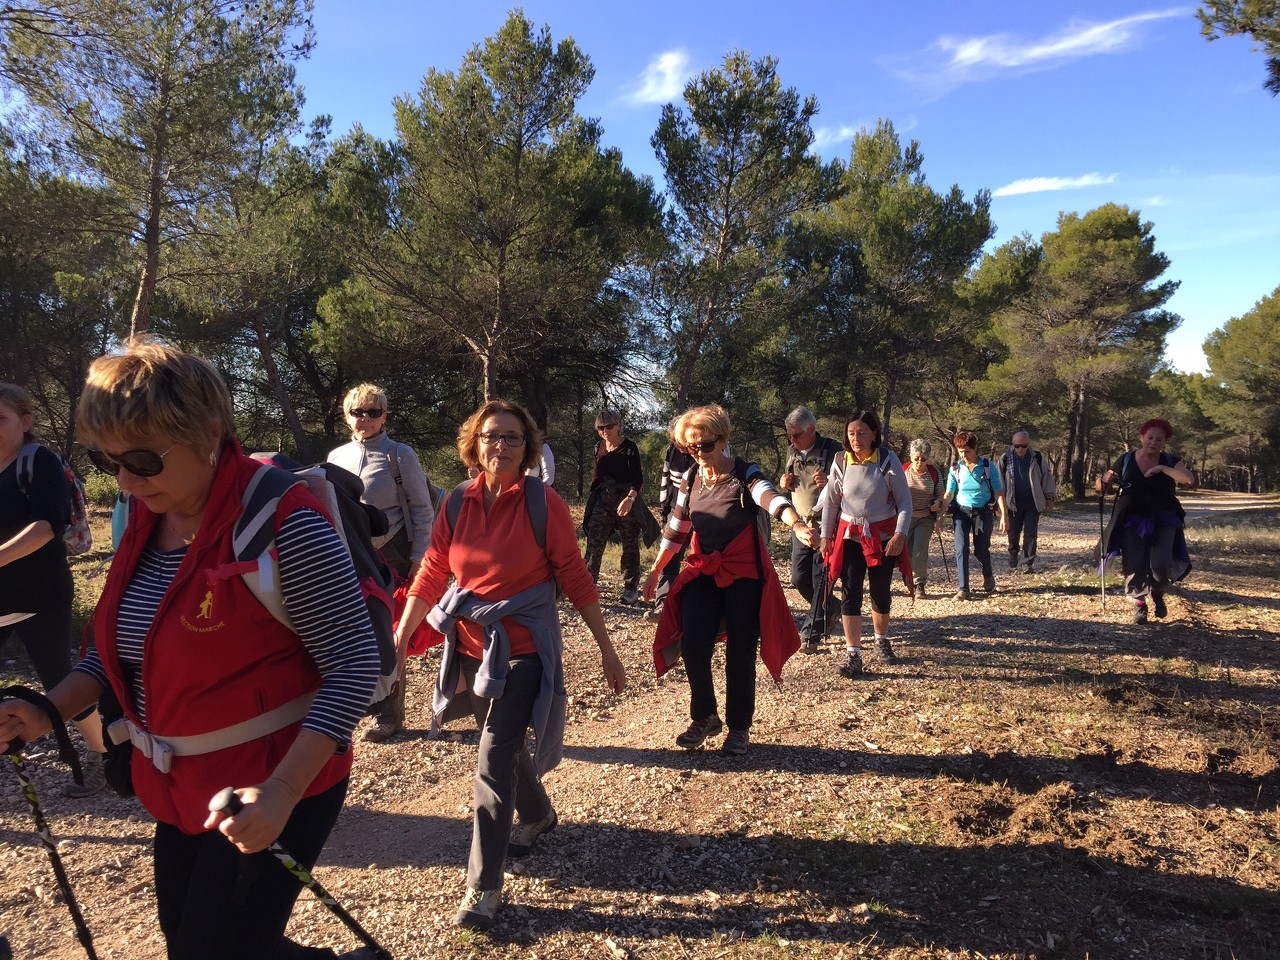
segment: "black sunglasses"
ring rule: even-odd
[[[354,408],[350,410],[350,415],[356,417],[361,417],[371,419],[375,419],[381,416],[384,411],[379,408]]]
[[[620,425],[617,421],[613,423],[603,424],[597,426],[596,428],[598,432],[602,432],[610,430]]]
[[[697,450],[703,453],[708,453],[713,452],[720,440],[714,439],[697,443],[690,443],[687,446],[690,451]]]
[[[1015,449],[1027,449],[1029,444],[1018,444],[1016,443],[1012,445]]]
[[[174,444],[161,454],[147,449],[130,450],[114,456],[97,449],[89,448],[86,454],[97,469],[112,476],[118,476],[122,467],[135,476],[145,478],[157,476],[164,470],[164,459],[178,444]]]

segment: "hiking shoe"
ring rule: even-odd
[[[862,675],[864,671],[863,663],[860,651],[847,651],[847,661],[838,668],[838,672],[843,676],[850,679],[854,679]]]
[[[707,738],[720,732],[723,728],[723,724],[718,715],[713,714],[706,718],[692,721],[685,732],[676,737],[676,745],[688,749],[694,749],[700,747]]]
[[[500,901],[501,889],[483,891],[468,887],[455,916],[454,921],[455,926],[479,930],[488,930],[493,926]]]
[[[983,587],[985,592],[990,593],[994,592],[996,588],[996,581],[993,573],[984,573],[983,582]]]
[[[622,604],[630,606],[638,605],[639,599],[637,589],[625,589],[621,595],[620,600]]]
[[[1161,619],[1167,616],[1168,610],[1163,595],[1159,594],[1153,594],[1153,607],[1152,612],[1156,618]]]
[[[653,606],[645,612],[645,618],[656,623],[661,619],[662,609],[662,604],[660,603]]]
[[[1148,623],[1148,611],[1145,603],[1138,603],[1134,605],[1133,623],[1139,625]]]
[[[1014,572],[1017,568],[1018,564],[1018,556],[1015,554],[1009,556],[1009,570]]]
[[[749,741],[749,733],[745,730],[730,730],[725,739],[721,749],[722,753],[737,756],[745,755],[748,751]]]
[[[512,858],[521,858],[532,852],[538,840],[544,834],[553,831],[558,823],[558,816],[553,808],[545,817],[533,822],[519,822],[512,829],[507,848],[508,856]]]
[[[819,640],[815,638],[811,638],[804,642],[801,649],[804,654],[810,655],[814,655],[823,653],[823,647]]]
[[[914,595],[919,599],[928,599],[928,596],[925,583],[915,585],[914,590]]]
[[[107,785],[104,768],[104,755],[89,749],[81,759],[81,763],[84,785],[73,783],[66,785],[63,790],[63,796],[74,799],[91,797],[103,791]]]
[[[888,637],[877,637],[874,643],[877,654],[881,660],[887,663],[896,663],[897,659],[891,643]]]
[[[969,601],[971,598],[970,594],[968,590],[961,589],[955,593],[952,599],[955,601]]]

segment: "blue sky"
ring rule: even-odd
[[[904,140],[920,141],[926,177],[937,189],[992,190],[997,245],[1025,231],[1037,236],[1054,228],[1060,211],[1085,212],[1110,201],[1141,210],[1182,287],[1168,305],[1184,322],[1170,338],[1166,358],[1184,372],[1206,370],[1201,344],[1208,334],[1280,287],[1280,100],[1263,91],[1264,61],[1246,37],[1204,41],[1192,5],[1170,6],[1123,2],[905,2],[657,0],[638,5],[592,0],[530,0],[522,8],[535,25],[548,24],[555,40],[571,36],[594,63],[597,75],[579,110],[602,121],[605,143],[620,148],[628,168],[662,181],[649,140],[664,102],[678,101],[685,80],[717,65],[734,48],[776,57],[782,82],[818,99],[817,148],[825,157],[847,159],[854,132],[886,116]],[[394,135],[392,100],[417,93],[427,68],[455,71],[467,50],[498,30],[511,6],[426,0],[315,0],[316,49],[299,70],[310,114],[332,114],[336,136],[358,123],[378,137]]]

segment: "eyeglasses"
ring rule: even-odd
[[[1011,445],[1016,449],[1027,449],[1029,445],[1027,444],[1020,444],[1016,443]]]
[[[698,443],[691,443],[687,444],[688,450],[693,451],[695,450],[704,453],[708,453],[713,452],[720,441],[718,438]]]
[[[384,410],[377,408],[354,408],[349,411],[351,416],[359,418],[375,419],[383,415]]]
[[[596,427],[597,431],[603,433],[620,426],[620,422],[613,422],[615,423],[603,424]]]
[[[135,476],[143,478],[155,477],[164,470],[164,458],[178,445],[175,443],[162,453],[144,449],[129,450],[114,456],[97,449],[91,448],[87,451],[89,459],[97,469],[112,476],[118,476],[122,467]]]
[[[510,448],[517,448],[523,446],[526,438],[522,435],[516,434],[485,433],[478,435],[480,439],[487,444],[497,446],[500,442]]]

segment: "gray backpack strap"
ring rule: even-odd
[[[539,547],[545,551],[548,518],[546,488],[542,480],[534,476],[525,476],[524,483],[526,505],[536,541]],[[457,535],[457,523],[466,490],[473,481],[467,480],[457,485],[449,494],[445,508],[445,513],[453,536]]]
[[[34,472],[34,461],[37,449],[42,445],[36,442],[23,443],[18,454],[16,472],[17,480],[20,490],[29,497],[29,488]]]
[[[233,549],[238,562],[257,562],[258,570],[242,574],[244,581],[267,610],[280,622],[293,629],[280,587],[277,565],[270,554],[276,532],[276,516],[280,501],[290,488],[307,482],[287,471],[266,463],[254,473],[241,498],[242,510],[233,530]]]
[[[537,544],[545,553],[548,516],[546,490],[545,485],[541,478],[534,476],[526,476],[524,483],[526,505]]]
[[[391,466],[397,494],[398,503],[401,509],[403,522],[411,551],[412,550],[414,535],[413,525],[406,493],[404,489],[398,454],[400,444],[391,439],[388,457]]]

